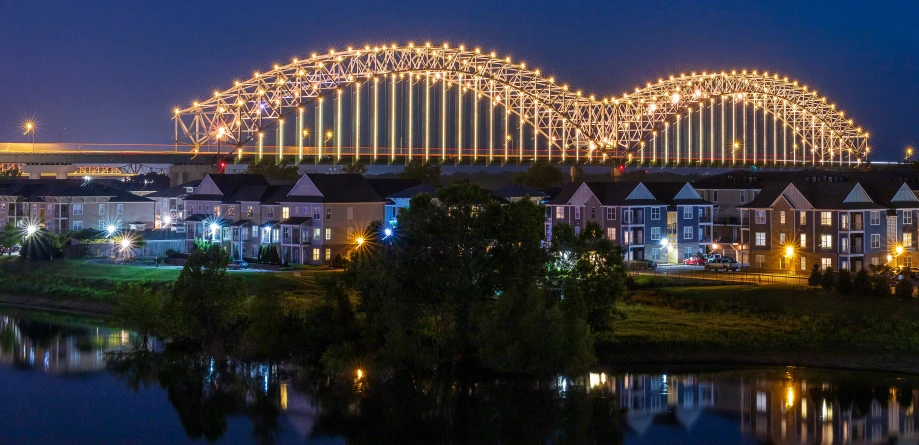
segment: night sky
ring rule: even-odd
[[[647,82],[681,72],[756,69],[788,75],[825,95],[870,133],[875,159],[894,160],[907,145],[919,144],[919,2],[904,1],[897,5],[874,2],[661,2],[621,1],[550,2],[502,0],[436,2],[254,1],[115,1],[73,0],[57,2],[0,0],[0,141],[26,141],[19,127],[24,118],[35,118],[39,125],[37,141],[57,141],[63,128],[63,141],[110,143],[172,143],[171,109],[230,86],[232,81],[296,56],[354,45],[423,42],[466,44],[508,55],[582,90],[602,96],[619,95]]]

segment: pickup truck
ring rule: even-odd
[[[740,264],[731,259],[727,258],[722,258],[706,263],[704,267],[705,270],[720,270],[724,272],[729,270],[735,272],[739,270]]]

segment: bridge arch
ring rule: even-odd
[[[867,135],[832,104],[797,83],[765,73],[707,73],[663,79],[618,98],[596,98],[575,91],[540,72],[492,53],[460,47],[409,44],[358,48],[313,55],[254,75],[186,108],[174,110],[176,142],[198,147],[223,142],[241,151],[256,146],[261,157],[264,151],[301,160],[358,160],[374,162],[416,158],[480,162],[543,159],[560,162],[591,163],[613,161],[655,165],[816,163],[820,162],[859,163],[868,155]],[[746,127],[749,110],[755,119],[760,109],[764,132],[757,136],[757,123]],[[773,135],[771,147],[756,144],[771,128]],[[731,120],[725,116],[727,102],[732,106]],[[741,104],[743,119],[738,119],[737,104]],[[743,121],[742,138],[735,134]],[[782,145],[777,141],[780,127],[783,134]],[[792,140],[791,159],[786,145]],[[727,122],[733,133],[728,140]]]

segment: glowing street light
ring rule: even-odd
[[[163,217],[163,221],[164,225],[168,226],[169,225],[172,223],[172,219],[171,216],[167,215]]]
[[[393,232],[392,228],[388,227],[387,226],[384,230],[384,236],[387,237],[388,237],[392,236]]]
[[[125,238],[123,238],[120,243],[122,250],[126,250],[130,248],[131,246],[131,242],[129,239]]]
[[[37,225],[31,224],[26,227],[26,238],[30,237],[36,233],[37,233],[38,229]]]
[[[794,255],[794,247],[790,245],[789,245],[785,247],[785,256],[788,258],[792,258]]]
[[[113,236],[117,229],[116,226],[109,224],[106,228],[107,236]]]
[[[356,238],[355,241],[358,247],[362,247],[365,242],[365,238],[362,236],[360,236]]]
[[[35,154],[35,134],[36,126],[33,121],[27,121],[23,125],[23,129],[24,131],[23,135],[31,134],[32,146],[32,153]]]

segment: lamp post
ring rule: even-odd
[[[36,153],[35,152],[35,131],[36,127],[33,121],[27,121],[24,125],[24,135],[31,134],[32,146],[32,154]]]
[[[900,266],[900,258],[904,252],[904,249],[902,245],[898,245],[895,247],[896,259],[897,259],[896,263],[896,267],[899,268]]]
[[[789,274],[792,275],[794,274],[794,266],[792,260],[794,256],[795,250],[792,245],[786,245],[785,250],[785,256],[789,264]]]
[[[909,163],[913,154],[913,147],[909,146],[910,147],[906,147],[905,151],[906,157],[905,162],[908,163]]]

